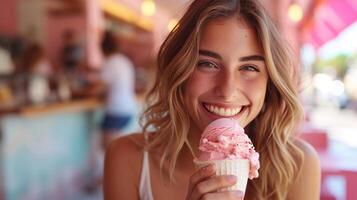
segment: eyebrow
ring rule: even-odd
[[[211,57],[222,60],[222,57],[218,54],[214,52],[207,50],[199,50],[199,54],[202,55],[206,56]]]
[[[265,61],[264,57],[260,55],[252,55],[248,56],[245,56],[240,58],[239,60],[242,61]]]
[[[265,61],[265,58],[263,56],[259,55],[251,55],[249,56],[245,56],[238,59],[241,61]],[[214,52],[207,50],[199,50],[199,54],[202,55],[207,56],[218,59],[222,60],[222,57],[218,54]]]

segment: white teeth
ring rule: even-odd
[[[220,108],[219,110],[219,114],[223,116],[225,116],[226,115],[225,110],[224,108]]]
[[[215,108],[209,111],[216,113],[219,113],[219,108],[218,107],[214,107]]]
[[[206,108],[211,112],[217,115],[223,116],[224,117],[228,117],[236,115],[241,111],[242,107],[236,108],[224,108],[211,105],[205,105]]]
[[[227,112],[229,116],[230,114],[230,116],[234,114],[234,109],[226,109],[226,114]]]
[[[214,106],[210,105],[209,108],[209,110],[214,110],[215,109]]]

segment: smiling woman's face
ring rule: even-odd
[[[191,131],[202,131],[211,121],[223,117],[236,119],[243,128],[250,123],[259,113],[264,103],[268,79],[267,69],[264,60],[264,54],[257,37],[255,30],[249,25],[242,20],[238,20],[236,16],[231,18],[216,20],[209,22],[202,31],[201,39],[199,47],[199,55],[198,62],[192,75],[186,84],[184,93],[187,110],[191,118],[193,126]]]

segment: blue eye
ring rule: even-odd
[[[218,69],[219,68],[217,64],[213,62],[207,61],[200,61],[197,63],[197,67],[200,68],[202,68],[212,70]]]
[[[242,66],[240,70],[243,70],[251,72],[259,72],[259,69],[256,67],[252,65],[244,65],[246,66]]]

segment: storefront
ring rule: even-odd
[[[93,147],[93,137],[97,130],[100,117],[101,103],[94,99],[88,99],[62,103],[56,103],[51,105],[39,107],[26,107],[6,113],[2,113],[0,120],[0,143],[1,155],[0,160],[1,178],[1,182],[5,183],[2,187],[4,199],[12,200],[23,199],[67,199],[79,192],[91,176],[90,166],[91,156],[91,150]]]

